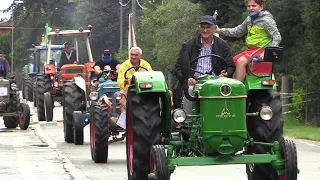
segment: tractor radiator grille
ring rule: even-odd
[[[70,74],[76,74],[83,73],[83,69],[67,69],[66,68],[65,73]]]

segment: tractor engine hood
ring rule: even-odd
[[[204,153],[213,153],[218,152],[222,154],[232,154],[241,150],[245,141],[247,135],[246,126],[246,90],[243,83],[235,79],[216,77],[204,77],[204,79],[200,79],[195,87],[195,93],[198,94],[201,118],[201,136],[203,137],[204,149]]]

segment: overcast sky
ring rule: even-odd
[[[5,19],[3,18],[8,19],[10,19],[11,15],[11,12],[2,13],[4,12],[1,10],[4,10],[8,8],[13,2],[13,0],[0,0],[1,1],[0,6],[0,19]]]

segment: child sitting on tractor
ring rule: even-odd
[[[260,48],[265,46],[269,42],[268,47],[278,47],[281,41],[281,36],[279,32],[275,21],[271,13],[265,10],[266,0],[245,0],[248,12],[248,16],[243,23],[234,28],[217,28],[217,32],[222,35],[229,37],[241,37],[247,33],[246,42],[248,48],[244,51],[234,57],[233,59],[236,66],[236,79],[243,82],[245,78],[246,74],[246,66],[249,58],[254,52]],[[255,57],[263,60],[264,56],[264,49],[262,49],[256,53]]]

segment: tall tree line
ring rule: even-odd
[[[137,6],[138,24],[136,35],[137,44],[143,48],[143,57],[150,62],[154,69],[163,71],[170,78],[170,72],[177,58],[182,42],[197,35],[199,18],[203,15],[208,14],[212,15],[216,9],[219,13],[218,22],[218,27],[233,27],[243,22],[247,14],[244,0],[138,0],[144,9]],[[15,11],[17,27],[15,31],[15,60],[23,58],[24,51],[33,44],[39,44],[44,30],[45,23],[49,21],[52,28],[68,29],[72,28],[85,27],[89,24],[93,25],[91,40],[92,49],[95,59],[99,58],[102,49],[108,48],[115,52],[119,49],[120,27],[119,17],[120,5],[118,0],[25,0],[23,6],[19,6]],[[285,50],[284,60],[281,64],[276,66],[278,78],[285,74],[291,75],[295,83],[295,91],[303,93],[310,92],[316,92],[320,86],[320,57],[320,23],[320,1],[308,0],[268,0],[266,9],[272,13],[276,21],[282,37],[281,45]],[[233,50],[233,54],[237,54],[245,48],[244,38],[238,39],[226,39]],[[129,3],[124,9],[124,34],[126,39],[128,27],[128,15],[131,11],[130,1],[123,0],[123,4]],[[312,119],[316,119],[318,104],[312,104],[311,109]],[[125,53],[118,57],[124,58],[128,55]],[[319,94],[308,98],[319,98]],[[9,42],[5,39],[0,42]],[[301,107],[299,112],[303,113]]]

